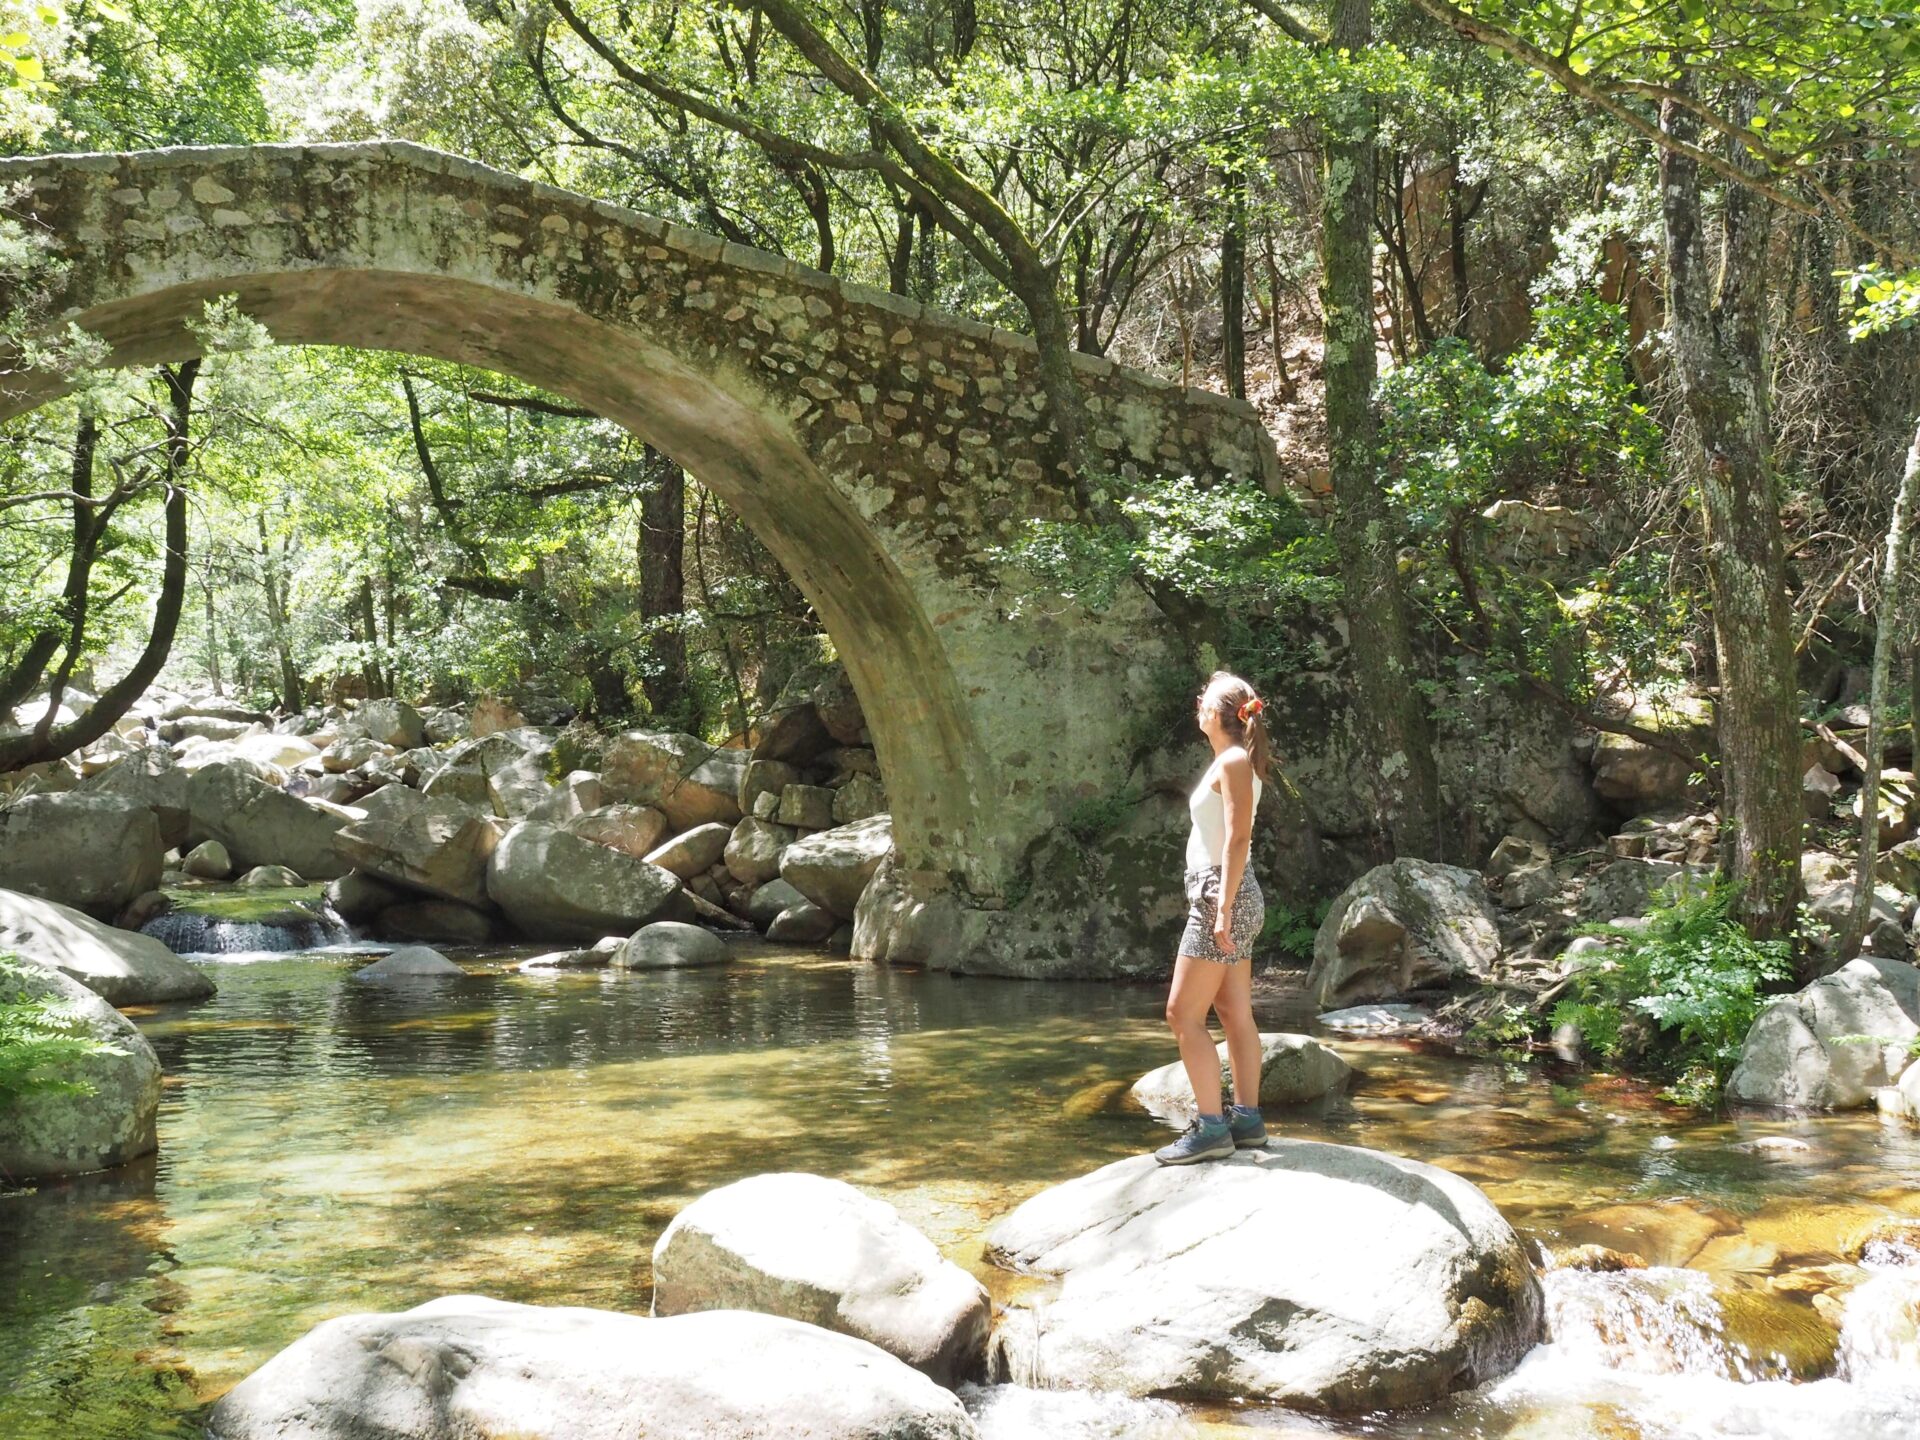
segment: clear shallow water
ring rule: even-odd
[[[366,986],[348,978],[364,958],[333,953],[209,960],[222,992],[210,1003],[137,1015],[166,1070],[159,1155],[123,1170],[0,1198],[0,1438],[194,1436],[201,1407],[320,1320],[353,1310],[397,1310],[452,1291],[645,1312],[651,1244],[678,1208],[713,1186],[768,1169],[816,1170],[880,1193],[1003,1296],[1011,1279],[980,1265],[980,1241],[994,1220],[1036,1190],[1163,1141],[1166,1131],[1117,1099],[1139,1073],[1172,1058],[1157,987],[1041,984],[908,973],[782,950],[711,971],[521,975],[505,955],[474,959],[466,981]],[[1855,1437],[1897,1440],[1920,1436],[1920,1346],[1903,1331],[1920,1271],[1877,1273],[1841,1326],[1842,1381],[1753,1378],[1831,1372],[1833,1342],[1794,1279],[1843,1260],[1876,1225],[1920,1215],[1920,1136],[1863,1116],[1696,1121],[1627,1084],[1326,1037],[1365,1072],[1351,1095],[1280,1122],[1288,1133],[1413,1154],[1476,1180],[1520,1228],[1550,1244],[1607,1243],[1689,1271],[1548,1277],[1559,1333],[1508,1380],[1423,1414],[1337,1421],[995,1387],[968,1395],[990,1437],[1170,1437],[1221,1433],[1407,1437]],[[1266,1001],[1261,1028],[1313,1030],[1311,1013],[1296,996]],[[1773,1152],[1736,1148],[1764,1136],[1797,1136],[1808,1148]]]

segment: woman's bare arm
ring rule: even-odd
[[[1251,823],[1254,806],[1251,757],[1243,750],[1228,752],[1221,764],[1219,786],[1223,798],[1224,838],[1221,898],[1215,925],[1216,942],[1225,950],[1231,950],[1231,915],[1234,899],[1249,859]]]

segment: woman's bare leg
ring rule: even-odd
[[[1224,972],[1213,1005],[1225,1033],[1230,1059],[1234,1103],[1245,1106],[1257,1106],[1262,1065],[1262,1047],[1251,1009],[1252,959],[1246,956],[1230,966],[1218,966]]]
[[[1187,954],[1178,957],[1166,1009],[1166,1020],[1174,1034],[1201,1114],[1219,1114],[1220,1072],[1218,1054],[1206,1023],[1207,1011],[1214,1005],[1222,983],[1230,967]]]

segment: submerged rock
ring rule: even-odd
[[[1318,1041],[1303,1035],[1275,1032],[1261,1034],[1262,1060],[1258,1098],[1261,1104],[1288,1105],[1311,1101],[1344,1086],[1352,1070],[1340,1056]],[[1143,1075],[1132,1087],[1132,1095],[1152,1114],[1184,1122],[1195,1114],[1195,1100],[1183,1061],[1176,1061]],[[1228,1047],[1223,1041],[1217,1048],[1220,1061],[1222,1089],[1230,1092],[1231,1076]]]
[[[1379,1034],[1419,1028],[1432,1018],[1429,1011],[1420,1006],[1408,1004],[1371,1004],[1328,1011],[1316,1016],[1318,1023],[1330,1029],[1351,1034]]]
[[[116,1007],[203,999],[215,994],[215,985],[200,969],[181,959],[156,938],[112,927],[71,908],[46,900],[0,889],[0,951],[12,951],[30,963],[58,970]]]
[[[89,1094],[37,1091],[11,1097],[0,1108],[0,1172],[13,1182],[106,1169],[149,1153],[156,1149],[156,1119],[162,1073],[154,1050],[133,1024],[102,998],[59,971],[32,965],[0,966],[0,1000],[50,1000],[66,1015],[77,1035],[112,1046],[117,1053],[97,1054],[61,1064],[59,1077],[86,1085]]]
[[[1127,1159],[1043,1192],[1018,1208],[988,1236],[988,1258],[1024,1273],[1060,1277],[1058,1293],[1029,1307],[1010,1309],[993,1339],[994,1375],[1043,1386],[1074,1386],[1230,1400],[1268,1400],[1308,1409],[1346,1412],[1424,1404],[1506,1373],[1540,1337],[1541,1292],[1521,1240],[1482,1192],[1458,1176],[1410,1159],[1353,1147],[1277,1138],[1268,1147],[1198,1166],[1160,1167],[1149,1155]]]
[[[726,944],[711,932],[695,925],[674,921],[656,921],[639,929],[621,945],[611,959],[616,968],[642,970],[695,967],[727,963],[732,958]]]
[[[1501,947],[1497,918],[1482,877],[1463,868],[1414,859],[1400,859],[1368,871],[1337,897],[1316,935],[1307,986],[1315,1002],[1328,1009],[1395,997],[1411,990],[1445,986],[1460,978],[1484,979],[1490,973]]]
[[[801,1172],[754,1176],[707,1193],[677,1214],[653,1249],[654,1315],[672,1315],[711,1310],[751,1310],[800,1320],[869,1341],[949,1387],[977,1369],[984,1355],[989,1319],[988,1293],[972,1276],[942,1256],[927,1238],[904,1221],[892,1206],[839,1181]]]
[[[588,1309],[523,1305],[474,1296],[452,1296],[397,1314],[344,1315],[318,1326],[222,1397],[208,1416],[207,1440],[505,1440],[724,1440],[728,1437],[806,1436],[813,1440],[976,1440],[977,1431],[957,1399],[918,1372],[864,1341],[779,1317],[732,1311],[653,1319]]]
[[[1920,1031],[1920,970],[1907,963],[1862,955],[1793,994],[1772,1000],[1761,1012],[1746,1037],[1739,1062],[1726,1086],[1727,1097],[1737,1102],[1811,1108],[1849,1108],[1871,1104],[1876,1090],[1894,1084],[1908,1062],[1908,1048]]]
[[[398,978],[461,977],[466,972],[439,952],[425,945],[414,945],[397,950],[355,972],[354,979],[375,981]]]

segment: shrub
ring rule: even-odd
[[[24,983],[30,972],[15,955],[0,953],[0,1105],[9,1104],[21,1097],[33,1093],[90,1094],[93,1087],[86,1082],[65,1077],[64,1070],[74,1062],[97,1055],[126,1053],[117,1046],[81,1034],[72,1009],[56,998],[29,996]]]
[[[1664,1095],[1678,1103],[1702,1107],[1715,1102],[1759,1010],[1764,985],[1791,975],[1791,950],[1788,941],[1754,941],[1730,915],[1738,887],[1716,881],[1703,888],[1683,888],[1670,904],[1652,909],[1644,931],[1611,924],[1585,928],[1581,933],[1611,937],[1620,944],[1604,959],[1576,976],[1573,997],[1560,1002],[1553,1013],[1554,1024],[1572,1024],[1596,1053],[1606,1059],[1627,1059],[1670,1080]],[[1657,1029],[1649,1038],[1635,1021],[1650,1020]]]
[[[1322,898],[1301,909],[1275,902],[1268,902],[1261,932],[1255,943],[1256,951],[1279,955],[1310,965],[1316,935],[1331,906],[1330,898]]]

